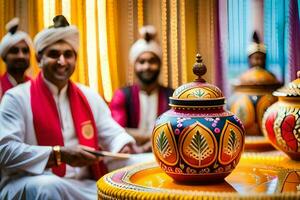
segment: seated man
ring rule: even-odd
[[[25,71],[29,68],[30,64],[30,46],[32,46],[32,42],[30,38],[26,32],[18,31],[19,19],[14,17],[8,24],[7,22],[6,28],[8,32],[2,39],[0,45],[0,55],[6,65],[6,72],[0,79],[0,101],[1,98],[7,90],[12,88],[18,84],[23,83],[31,79],[25,75]]]
[[[56,16],[54,20],[54,25],[38,33],[35,38],[34,43],[41,72],[36,79],[9,90],[3,97],[0,107],[0,165],[3,178],[0,187],[0,199],[97,199],[96,180],[106,173],[107,166],[97,157],[85,150],[105,150],[113,152],[134,153],[135,149],[134,139],[111,118],[110,112],[103,99],[95,92],[85,86],[73,83],[70,78],[75,68],[79,43],[79,35],[78,30],[75,26],[71,26],[63,16]]]
[[[169,98],[173,93],[173,89],[164,87],[158,83],[158,79],[161,67],[161,59],[162,55],[160,46],[154,40],[156,33],[154,26],[145,26],[140,31],[142,38],[135,42],[130,49],[129,59],[134,68],[138,81],[136,84],[117,90],[114,95],[110,104],[110,108],[114,119],[122,126],[126,128],[126,131],[132,135],[136,140],[137,144],[141,146],[143,152],[147,152],[151,151],[151,134],[157,117],[168,109]]]

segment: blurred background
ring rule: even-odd
[[[158,32],[157,41],[161,44],[163,52],[163,62],[160,79],[163,85],[175,88],[184,83],[192,81],[195,77],[192,72],[192,67],[195,61],[196,52],[201,54],[208,69],[206,80],[220,87],[228,98],[231,93],[231,83],[242,73],[248,69],[247,47],[251,41],[253,30],[257,31],[261,39],[267,45],[267,69],[276,75],[277,79],[284,83],[296,78],[296,73],[300,68],[300,45],[299,0],[0,0],[0,38],[6,33],[4,26],[12,17],[19,17],[21,22],[21,29],[29,33],[32,39],[38,31],[52,24],[52,18],[59,13],[65,15],[69,22],[77,26],[80,32],[80,49],[78,57],[78,65],[72,79],[83,84],[88,85],[98,92],[109,102],[114,91],[118,88],[134,82],[134,75],[133,66],[129,66],[128,54],[131,44],[139,37],[138,29],[144,25],[152,24],[156,27]],[[34,77],[39,70],[33,52],[29,74]],[[5,70],[3,62],[0,62],[0,74]]]

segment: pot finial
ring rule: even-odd
[[[206,82],[202,77],[207,71],[207,69],[204,63],[203,62],[202,56],[198,53],[196,56],[196,62],[193,67],[193,73],[199,77],[195,79],[197,80],[196,81],[202,82]]]

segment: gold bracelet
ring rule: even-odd
[[[53,149],[52,147],[54,154],[54,155],[56,162],[56,166],[60,166],[62,162],[61,161],[61,153],[60,146],[56,145],[57,146],[53,146]]]

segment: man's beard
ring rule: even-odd
[[[146,77],[145,78],[144,73],[148,73],[146,72],[136,72],[136,75],[141,82],[146,85],[149,85],[157,81],[158,77],[160,73],[160,70],[155,70],[157,71],[152,71],[152,76],[150,77]]]
[[[29,68],[29,64],[28,62],[24,60],[25,61],[21,60],[23,61],[20,60],[20,61],[13,64],[8,65],[7,67],[7,71],[11,74],[24,74],[27,69]]]

